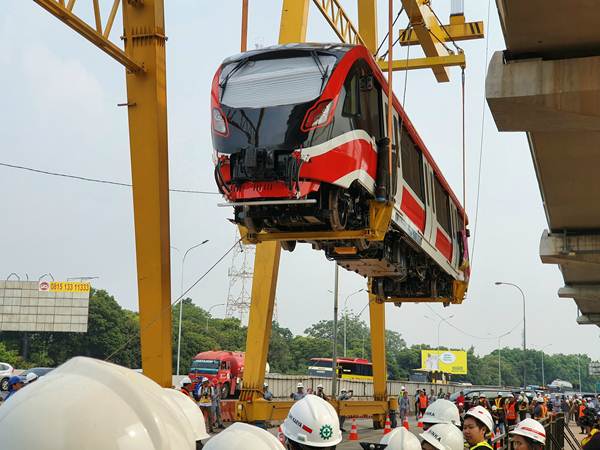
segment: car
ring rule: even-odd
[[[468,409],[476,404],[478,399],[481,395],[485,395],[485,396],[490,404],[493,404],[494,399],[496,399],[499,392],[504,399],[513,395],[511,391],[506,390],[490,389],[463,389],[462,391],[465,397],[464,410]],[[456,392],[450,396],[450,401],[455,402],[459,395],[459,392]]]
[[[21,377],[24,378],[30,373],[33,373],[39,377],[41,377],[47,374],[51,371],[53,370],[53,368],[43,367],[35,367],[37,368],[32,368],[28,369],[20,374]]]
[[[0,362],[0,391],[8,391],[8,381],[10,377],[14,374],[14,369],[9,363]]]

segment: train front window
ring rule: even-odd
[[[285,58],[253,60],[243,60],[231,63],[223,68],[220,79],[221,91],[221,103],[232,108],[261,108],[304,103],[319,97],[336,62],[337,58],[331,55],[325,55],[314,53],[303,56],[298,56]]]

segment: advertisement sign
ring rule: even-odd
[[[441,350],[421,350],[421,369],[428,371],[440,371],[445,373],[461,375],[462,374],[467,374],[467,355],[465,351]]]
[[[47,281],[40,281],[37,289],[41,292],[68,292],[72,293],[77,292],[83,292],[87,293],[90,292],[90,283],[79,282]]]
[[[593,362],[593,361],[589,363],[588,371],[589,369],[589,376],[600,376],[600,362]]]

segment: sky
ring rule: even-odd
[[[512,331],[500,341],[502,346],[521,346],[522,301],[518,289],[493,284],[498,280],[519,284],[526,296],[528,348],[544,349],[548,354],[582,352],[600,360],[599,331],[595,326],[577,326],[575,302],[556,296],[563,282],[558,266],[541,264],[538,241],[547,225],[525,133],[499,133],[484,101],[485,69],[492,52],[504,49],[495,3],[491,2],[487,59],[485,39],[460,43],[467,55],[466,85],[467,205],[471,228],[472,278],[465,303],[444,308],[436,304],[386,305],[386,327],[401,333],[409,345],[423,343],[433,345],[439,343],[456,349],[474,346],[478,354],[488,353],[498,346],[497,336]],[[124,68],[33,2],[11,0],[0,19],[0,85],[4,86],[0,113],[0,162],[127,183],[131,182],[127,111],[116,104],[126,102]],[[93,287],[107,289],[125,309],[138,309],[132,200],[130,188],[48,176],[0,166],[0,191],[3,200],[0,227],[0,279],[13,272],[33,280],[49,272],[57,279],[94,275]],[[222,59],[239,51],[240,1],[215,2],[174,0],[166,2],[168,123],[170,187],[216,192],[213,176],[209,102],[210,82]],[[438,84],[429,70],[408,73],[405,109],[455,192],[462,199],[461,94],[459,68],[452,68],[450,83]],[[172,251],[172,294],[179,295],[182,276],[182,254],[186,249],[208,238],[208,243],[188,253],[182,283],[188,287],[233,245],[236,229],[227,221],[233,211],[216,205],[223,200],[217,195],[170,193],[171,245],[180,249]],[[316,321],[333,317],[333,263],[307,245],[299,245],[293,253],[282,252],[277,293],[277,311],[280,324],[299,334]],[[282,0],[254,0],[250,2],[249,48],[277,43]],[[227,301],[229,256],[189,293],[195,303],[205,309]],[[310,10],[307,40],[323,42],[338,41],[314,6]],[[340,308],[349,295],[366,286],[365,278],[340,270]],[[487,20],[488,1],[466,0],[466,20]],[[347,299],[348,311],[359,312],[368,300],[363,291]],[[380,41],[384,36],[388,2],[379,1]],[[77,2],[75,12],[90,20],[92,11],[90,2]],[[449,1],[433,4],[439,17],[447,21]],[[393,85],[398,97],[404,88],[404,74],[396,72]],[[118,43],[122,26],[117,20],[110,38]],[[476,207],[480,148],[482,155],[478,213]],[[342,2],[356,22],[355,1]],[[222,318],[226,309],[216,306],[211,313]],[[407,57],[404,50],[396,49],[395,58]],[[110,2],[100,1],[105,17]]]

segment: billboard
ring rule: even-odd
[[[588,366],[589,376],[599,376],[600,374],[600,362],[597,362],[591,361]]]
[[[455,374],[459,375],[463,374],[467,374],[467,355],[465,351],[443,350],[421,350],[421,369],[428,371],[439,371],[451,374]]]
[[[87,332],[90,289],[90,283],[51,281],[28,281],[0,280],[0,331],[65,332]]]

